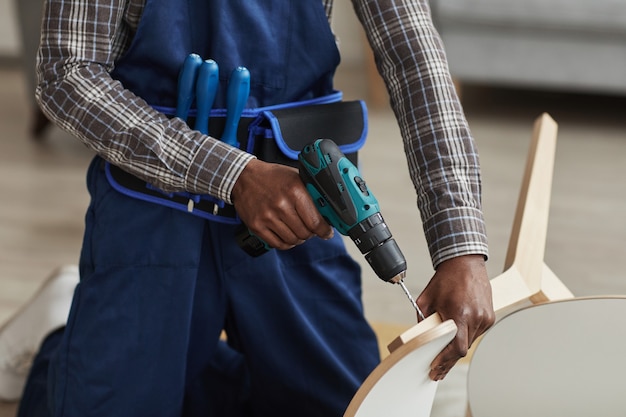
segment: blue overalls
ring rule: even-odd
[[[330,242],[315,238],[289,251],[273,251],[254,259],[238,247],[234,238],[236,226],[208,221],[184,212],[127,197],[113,190],[105,178],[100,158],[96,158],[88,171],[88,187],[91,197],[80,263],[81,282],[77,288],[67,327],[51,360],[49,392],[51,415],[69,417],[290,416],[340,416],[357,389],[379,360],[376,338],[362,315],[360,269],[347,253],[338,232]],[[142,20],[130,50],[117,64],[113,76],[152,105],[174,107],[177,75],[186,55],[195,52],[220,64],[222,94],[226,89],[225,80],[234,66],[244,65],[251,71],[251,96],[248,106],[265,106],[323,96],[332,92],[332,76],[340,60],[321,0],[147,0]],[[218,341],[223,328],[228,336],[229,347]],[[219,93],[216,106],[224,106],[224,95]]]

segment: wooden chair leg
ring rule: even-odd
[[[545,247],[549,213],[552,180],[558,127],[555,121],[547,114],[542,114],[535,122],[517,207],[511,234],[503,273],[491,281],[493,290],[494,306],[498,318],[525,305],[558,299],[571,298],[572,294],[544,262]]]

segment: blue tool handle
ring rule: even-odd
[[[199,70],[203,60],[199,55],[191,53],[187,56],[180,71],[178,81],[178,93],[176,111],[175,116],[185,120],[187,119],[190,108],[195,96],[195,86]]]
[[[200,66],[196,87],[196,92],[197,112],[195,125],[195,129],[204,134],[208,134],[208,123],[211,109],[216,95],[219,79],[219,68],[217,63],[213,60],[208,59],[204,61]]]
[[[222,141],[233,146],[238,146],[237,141],[237,131],[240,118],[248,98],[250,90],[250,74],[247,68],[243,67],[236,67],[233,71],[229,80],[227,94],[227,116],[225,128],[222,137]]]

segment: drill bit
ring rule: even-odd
[[[420,321],[424,320],[425,318],[424,314],[422,312],[416,302],[411,295],[404,283],[402,279],[398,281],[398,282],[406,295],[417,312],[419,320]]]

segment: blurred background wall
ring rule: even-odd
[[[0,58],[7,58],[18,59],[19,57],[21,45],[18,34],[18,29],[17,14],[15,9],[13,0],[0,0]]]

